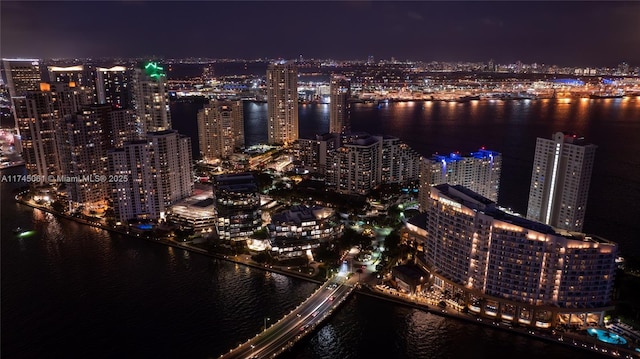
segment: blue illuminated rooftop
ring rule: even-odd
[[[467,155],[463,155],[458,152],[454,152],[447,155],[442,155],[436,154],[432,155],[432,160],[439,162],[443,161],[447,163],[463,160],[467,158],[484,159],[491,159],[497,156],[500,156],[500,153],[482,148],[475,152],[472,152]]]

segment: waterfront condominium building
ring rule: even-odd
[[[347,194],[366,195],[381,183],[382,175],[382,142],[378,136],[371,136],[367,135],[352,139],[336,150],[328,153],[325,182],[327,188],[337,192]]]
[[[598,237],[575,232],[559,231],[548,225],[497,209],[495,203],[460,185],[441,184],[432,187],[425,211],[426,217],[422,230],[413,230],[409,225],[403,234],[406,240],[422,242],[422,264],[434,277],[434,286],[448,293],[456,305],[466,306],[471,312],[528,326],[546,328],[561,324],[587,324],[587,320],[602,323],[604,311],[612,309],[612,297],[616,267],[617,244]]]
[[[117,108],[124,109],[133,109],[133,99],[132,86],[130,76],[130,71],[124,66],[114,66],[110,67],[96,67],[96,85],[97,103],[104,104],[108,103]]]
[[[298,117],[297,71],[297,69],[294,63],[288,63],[275,63],[268,66],[266,78],[268,109],[268,121],[267,125],[268,139],[268,144],[291,144],[299,138]]]
[[[381,184],[387,184],[391,183],[404,184],[417,180],[419,176],[419,168],[420,156],[407,145],[394,136],[372,136],[364,133],[344,135],[342,146],[336,149],[328,151],[325,172],[325,183],[327,187],[341,193],[365,195]]]
[[[311,207],[303,205],[295,205],[288,209],[271,215],[271,223],[266,227],[272,239],[281,238],[301,238],[327,241],[341,235],[342,227],[336,219],[334,210],[329,208],[315,206]]]
[[[428,158],[421,158],[420,165],[419,198],[420,209],[425,208],[430,196],[430,186],[446,183],[453,185],[461,185],[493,201],[498,202],[500,179],[502,163],[502,157],[500,153],[484,149],[465,155],[458,153],[452,153],[448,155],[441,155],[435,154]]]
[[[52,102],[53,94],[49,91],[27,91],[24,96],[17,96],[12,98],[14,105],[17,126],[21,137],[22,145],[22,155],[28,175],[37,175],[42,185],[48,176],[60,174],[60,163],[56,131],[59,122],[57,114],[53,108]]]
[[[381,137],[382,145],[381,172],[381,182],[388,184],[406,184],[419,179],[419,169],[421,156],[405,143],[396,137],[385,135]]]
[[[217,160],[229,158],[238,149],[244,147],[244,127],[243,106],[241,101],[217,101],[213,100],[198,112],[197,118],[198,122],[198,129],[200,152],[202,158],[206,163],[211,163]]]
[[[108,164],[109,174],[117,179],[124,179],[110,182],[110,188],[115,214],[120,222],[125,223],[133,219],[154,221],[159,220],[164,220],[168,207],[178,201],[191,195],[193,188],[193,175],[191,169],[191,143],[188,137],[180,135],[177,131],[167,130],[147,133],[146,139],[126,142],[123,147],[108,151]]]
[[[219,238],[223,240],[229,240],[234,241],[245,240],[257,230],[262,227],[262,220],[260,206],[260,198],[257,183],[255,177],[250,173],[239,173],[237,174],[227,174],[215,176],[213,182],[213,193],[216,210],[217,222],[216,227]]]
[[[529,195],[527,214],[527,218],[547,224],[554,227],[571,231],[581,231],[584,223],[588,193],[597,145],[590,144],[582,137],[572,134],[558,132],[553,135],[551,139],[537,138]]]
[[[308,139],[300,138],[298,142],[298,149],[296,158],[299,162],[300,167],[311,172],[324,175],[327,162],[328,153],[340,147],[341,136],[337,133],[326,133],[321,135],[316,135],[314,139]]]
[[[330,82],[330,114],[329,133],[338,133],[349,132],[350,130],[349,115],[350,117],[349,109],[349,105],[348,101],[350,96],[350,82],[346,77],[339,75],[332,75]]]
[[[82,95],[82,90],[70,87],[65,83],[39,83],[40,91],[28,91],[22,96],[13,97],[14,108],[18,130],[21,136],[23,156],[28,173],[32,175],[39,175],[43,182],[50,175],[57,175],[62,174],[60,151],[58,139],[59,131],[64,128],[64,118],[78,112],[82,106],[86,104],[86,97]]]
[[[156,132],[171,129],[171,119],[167,88],[167,77],[163,67],[154,62],[148,62],[135,68],[133,73],[134,99],[135,107],[143,129],[142,132]]]
[[[103,201],[108,197],[108,182],[99,180],[102,176],[107,174],[107,148],[109,139],[104,130],[109,121],[111,107],[102,105],[86,106],[78,113],[66,116],[58,128],[58,136],[62,173],[65,177],[75,179],[64,183],[69,196],[70,203],[75,207],[81,205],[86,206]]]

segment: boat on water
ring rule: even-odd
[[[13,233],[18,234],[24,231],[21,227],[17,227],[13,229]]]

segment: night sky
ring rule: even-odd
[[[601,2],[581,1],[563,2],[477,1],[473,2],[323,1],[288,1],[232,2],[210,1],[185,2],[163,1],[78,1],[62,2],[0,1],[1,16],[1,57],[136,57],[141,56],[235,58],[294,58],[302,55],[306,58],[365,59],[371,54],[377,59],[437,61],[482,61],[540,63],[573,66],[613,66],[624,61],[633,66],[640,66],[640,2]]]

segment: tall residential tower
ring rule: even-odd
[[[350,128],[349,117],[349,107],[348,100],[350,96],[350,81],[343,76],[337,75],[332,75],[330,83],[330,116],[329,133],[338,133],[349,132]]]
[[[212,101],[198,112],[197,118],[198,122],[198,129],[200,152],[203,160],[208,163],[221,159],[230,157],[234,153],[236,148],[240,148],[244,146],[244,135],[243,106],[241,101]]]
[[[297,67],[292,63],[278,63],[269,65],[267,72],[266,78],[268,105],[268,144],[289,144],[297,140],[299,136],[298,119]]]
[[[419,201],[421,209],[426,208],[432,186],[447,183],[453,185],[461,185],[495,202],[498,200],[502,162],[502,157],[500,153],[484,149],[465,155],[458,153],[452,153],[448,155],[441,155],[435,154],[428,158],[422,158],[420,164],[420,178]]]
[[[153,132],[171,129],[171,119],[167,89],[167,77],[162,66],[154,62],[149,62],[134,69],[134,86],[135,90],[134,95],[136,111],[143,127],[143,132]]]
[[[527,218],[547,224],[557,228],[580,232],[583,226],[589,188],[595,153],[597,146],[588,143],[581,137],[571,133],[556,132],[551,139],[537,138],[530,188],[527,214]]]

